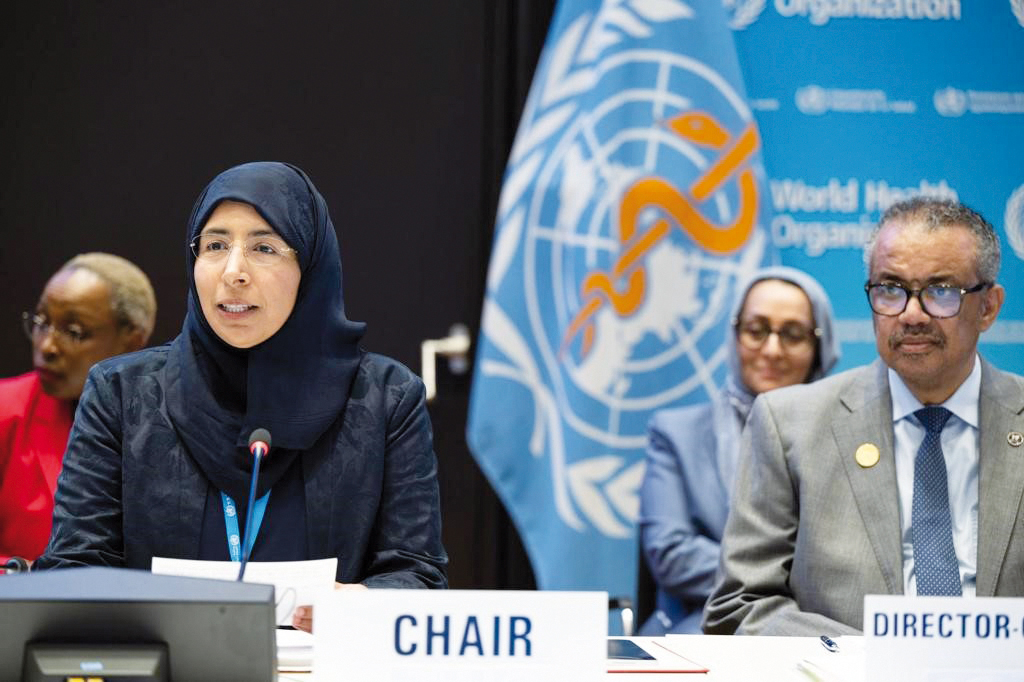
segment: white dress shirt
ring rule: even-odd
[[[941,434],[941,444],[946,465],[953,539],[958,562],[963,596],[974,596],[976,591],[977,559],[979,455],[979,408],[981,377],[981,361],[976,355],[972,372],[952,396],[940,405],[953,412]],[[916,595],[916,586],[911,528],[914,468],[917,452],[925,437],[925,430],[913,413],[925,406],[914,396],[895,372],[890,368],[888,372],[892,401],[894,436],[895,462],[900,501],[904,594]]]

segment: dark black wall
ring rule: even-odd
[[[0,198],[0,377],[30,369],[30,348],[20,331],[18,313],[32,308],[49,274],[77,252],[96,250],[118,253],[138,263],[154,281],[159,308],[154,344],[170,340],[181,327],[185,303],[184,226],[196,194],[214,174],[241,161],[269,159],[291,161],[307,171],[328,201],[341,243],[348,317],[369,323],[365,347],[397,358],[419,372],[419,341],[443,336],[453,322],[467,323],[476,335],[501,174],[555,0],[460,0],[286,3],[264,0],[241,2],[88,2],[82,1],[8,3],[2,25],[2,106]],[[530,587],[533,579],[513,528],[466,450],[464,432],[470,378],[451,376],[440,366],[438,398],[431,408],[441,472],[446,544],[452,557],[451,580],[454,587]]]

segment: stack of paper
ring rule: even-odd
[[[299,630],[281,628],[277,630],[277,644],[278,666],[279,672],[308,672],[312,670],[313,658],[313,647],[314,639],[313,635]]]

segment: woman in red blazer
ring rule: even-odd
[[[92,253],[76,256],[50,278],[33,313],[22,313],[25,330],[32,342],[34,372],[0,381],[0,563],[16,556],[32,561],[43,552],[50,534],[54,492],[76,405],[91,365],[108,357],[142,348],[153,329],[156,306],[152,285],[142,271],[127,260],[110,254]]]

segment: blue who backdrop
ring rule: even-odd
[[[769,230],[784,263],[809,271],[825,285],[835,308],[844,353],[839,370],[862,364],[876,357],[869,310],[862,288],[866,277],[862,262],[862,241],[883,210],[894,201],[917,192],[958,199],[980,211],[1001,232],[1003,252],[1001,279],[1009,294],[997,323],[982,337],[981,352],[1001,368],[1024,373],[1024,293],[1018,286],[1024,269],[1024,0],[904,0],[888,2],[819,2],[811,0],[731,0],[731,19],[749,99],[764,140],[764,156],[774,211]]]
[[[982,339],[982,352],[999,367],[1024,371],[1024,297],[1018,289],[1024,255],[1024,0],[906,0],[830,2],[812,0],[561,0],[556,11],[506,173],[490,266],[468,425],[468,442],[519,528],[541,588],[596,589],[631,595],[635,582],[637,489],[641,478],[645,422],[654,408],[705,400],[717,390],[724,373],[725,314],[736,278],[762,262],[780,260],[817,276],[832,297],[843,347],[842,370],[877,357],[863,286],[862,244],[882,211],[894,201],[918,192],[958,198],[982,212],[1002,234],[1004,258],[1001,279],[1009,293],[1000,320]],[[735,243],[710,243],[707,234],[686,225],[749,227]]]

